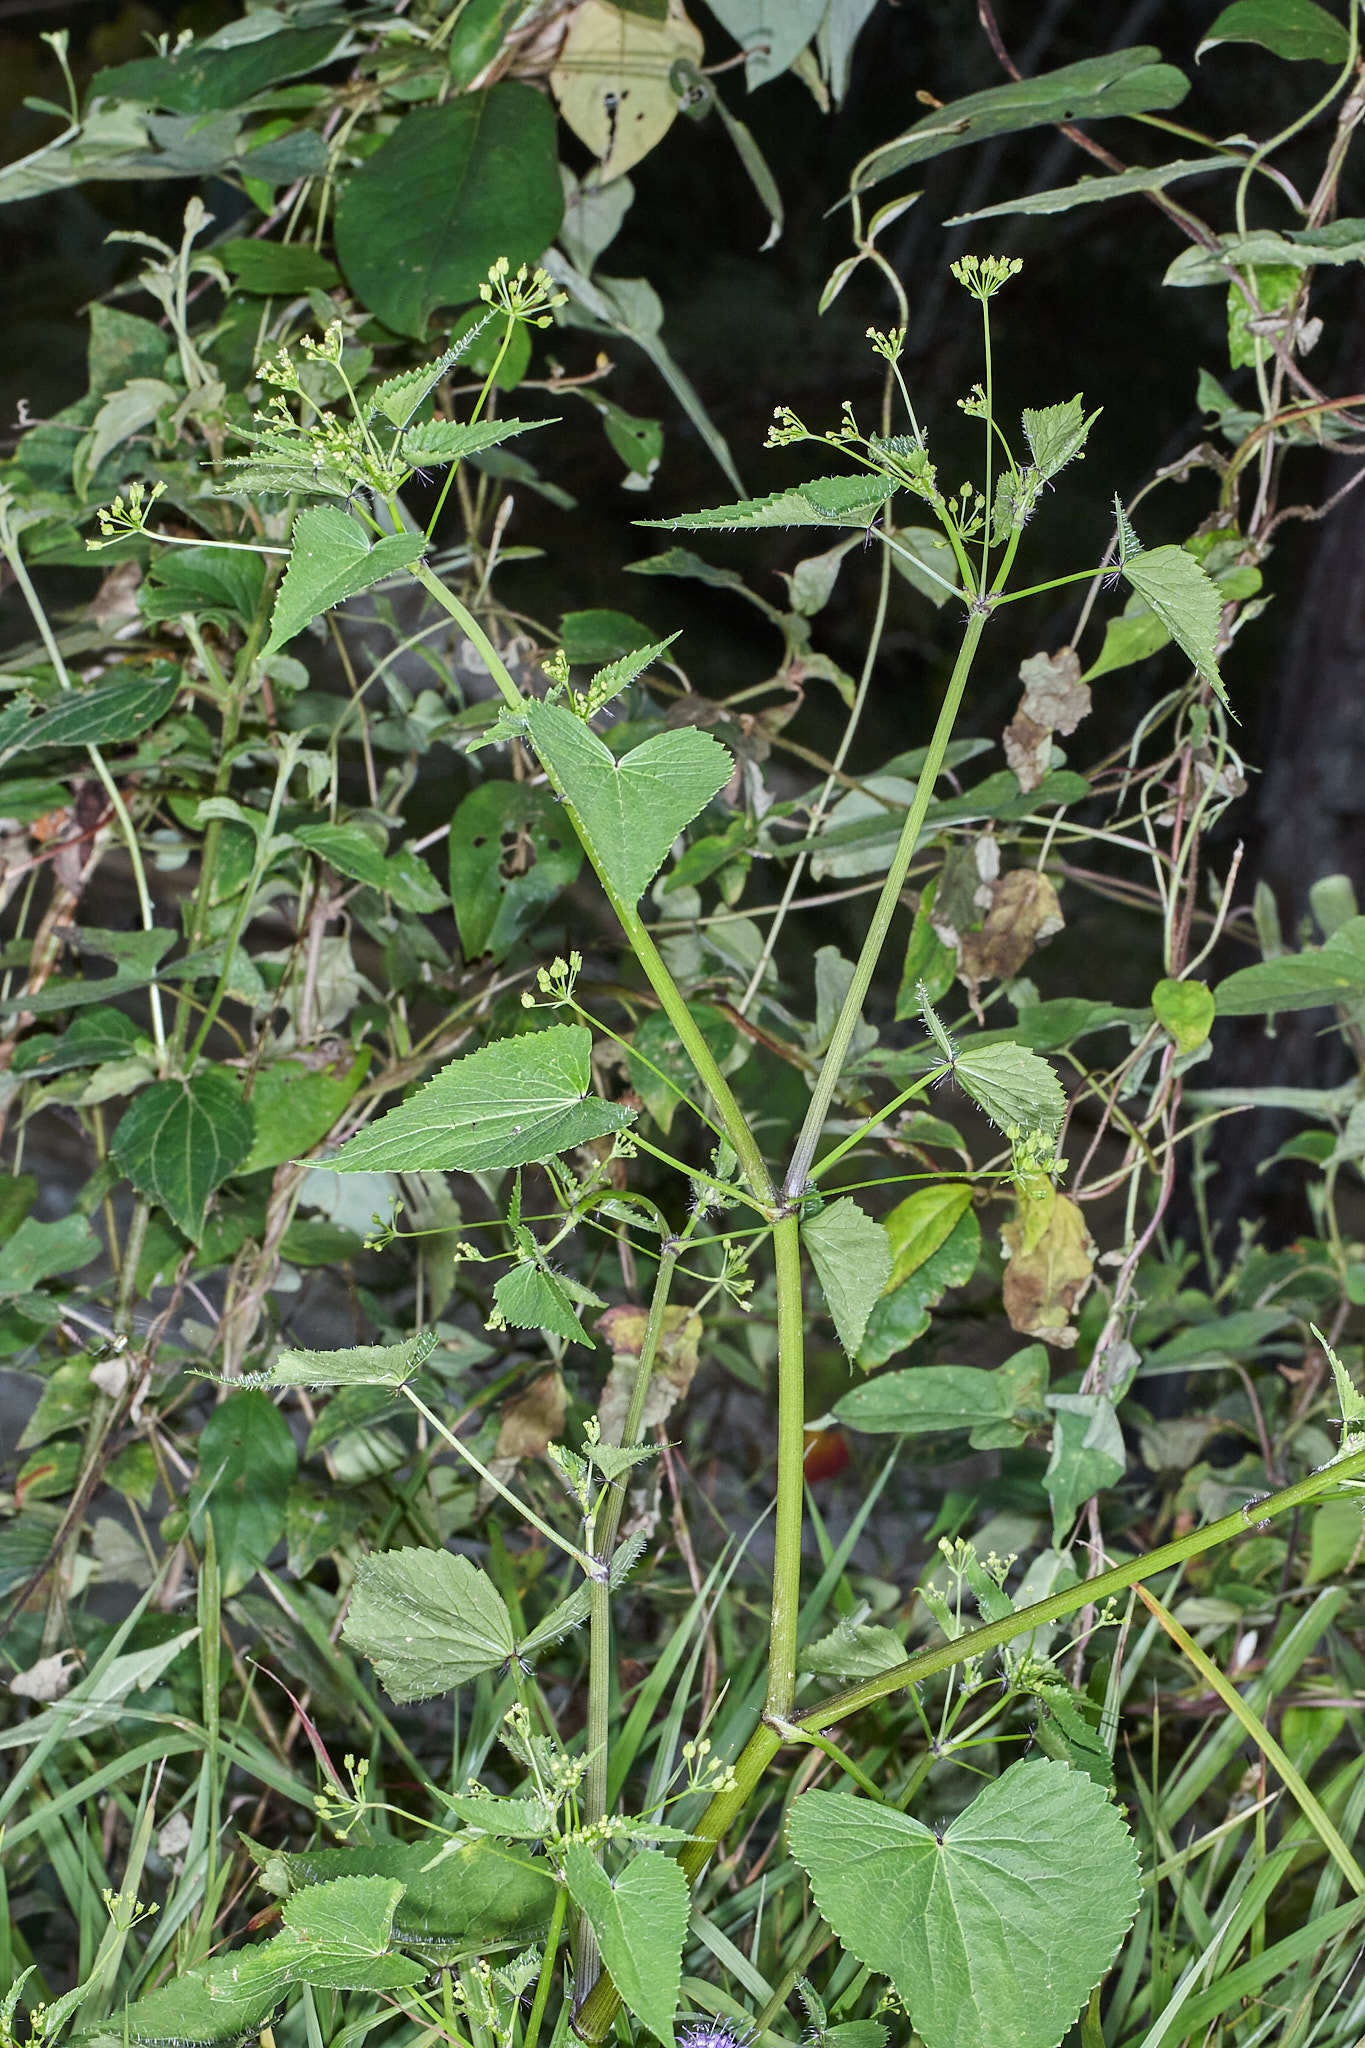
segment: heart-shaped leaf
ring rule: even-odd
[[[276,651],[321,614],[416,561],[427,548],[423,533],[394,534],[371,544],[360,523],[335,506],[312,507],[299,514],[294,526],[290,560],[276,598],[266,655]]]
[[[361,1557],[343,1632],[344,1640],[370,1660],[390,1697],[399,1702],[431,1698],[506,1663],[515,1653],[515,1642],[506,1606],[490,1578],[468,1559],[443,1550],[409,1549]]]
[[[540,702],[527,705],[527,723],[534,748],[562,790],[609,885],[627,903],[634,906],[658,872],[675,838],[723,788],[735,768],[730,754],[716,740],[692,727],[657,734],[618,759],[586,724],[562,706]]]
[[[841,1793],[813,1791],[796,1800],[787,1830],[793,1855],[807,1869],[819,1909],[852,1954],[894,1983],[917,2033],[933,2048],[1054,2048],[1111,1963],[1139,1904],[1139,1876],[1134,1844],[1117,1807],[1090,1778],[1059,1763],[1017,1763],[986,1787],[941,1836],[893,1808]]]
[[[1154,986],[1152,997],[1153,1008],[1158,1021],[1174,1040],[1177,1050],[1182,1056],[1198,1049],[1208,1039],[1215,1015],[1215,999],[1207,984],[1199,981],[1164,978]]]
[[[592,1924],[606,1965],[626,2005],[665,2048],[674,2048],[673,2024],[681,1984],[681,1952],[690,1910],[688,1883],[678,1863],[655,1849],[638,1850],[616,1878],[610,1878],[583,1843],[571,1843],[565,1851],[565,1873],[571,1897]]]
[[[886,1230],[849,1198],[844,1197],[828,1205],[806,1223],[801,1232],[844,1350],[853,1358],[858,1353],[871,1311],[892,1273],[892,1253]]]
[[[197,1242],[209,1197],[248,1156],[253,1141],[254,1119],[235,1082],[222,1070],[210,1069],[186,1081],[174,1080],[153,1083],[138,1094],[116,1130],[111,1148],[115,1162],[142,1195],[160,1204],[180,1230]]]

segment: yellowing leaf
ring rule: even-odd
[[[598,181],[604,184],[630,170],[664,138],[679,109],[679,98],[669,78],[673,66],[682,57],[701,63],[704,39],[679,4],[672,0],[665,22],[623,11],[604,0],[580,0],[549,81],[565,122],[598,159]]]
[[[1095,1250],[1081,1209],[1069,1197],[1056,1195],[1046,1229],[1030,1246],[1026,1218],[1004,1225],[1001,1236],[1009,1256],[1004,1275],[1003,1300],[1011,1327],[1063,1349],[1075,1345],[1077,1332],[1068,1319],[1090,1285]]]

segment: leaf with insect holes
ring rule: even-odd
[[[787,1828],[792,1854],[808,1873],[818,1908],[848,1950],[875,1973],[889,1977],[927,2048],[1055,2048],[1112,1961],[1136,1913],[1141,1894],[1135,1847],[1118,1807],[1089,1777],[1056,1762],[1020,1762],[989,1783],[941,1833],[888,1806],[840,1792],[811,1791],[796,1799]]]
[[[680,97],[672,82],[672,66],[686,58],[700,64],[703,54],[703,37],[679,6],[671,6],[665,19],[655,20],[603,0],[578,0],[548,79],[563,121],[598,161],[593,182],[604,186],[631,170],[662,140],[680,110]]]
[[[640,521],[636,524],[668,530],[747,530],[800,526],[866,526],[892,494],[893,486],[884,478],[869,475],[849,476],[838,475],[816,479],[767,496],[664,519]]]
[[[461,948],[467,963],[488,954],[494,964],[503,959],[544,910],[579,875],[583,852],[551,790],[532,783],[489,780],[478,785],[460,802],[452,821],[449,838],[450,884]]]
[[[277,595],[265,655],[277,651],[319,615],[419,560],[429,544],[422,533],[393,534],[372,544],[362,525],[337,507],[314,507],[301,512],[295,522],[289,563]]]
[[[370,1661],[389,1696],[399,1703],[431,1698],[460,1686],[481,1673],[500,1669],[515,1656],[515,1642],[507,1607],[490,1578],[467,1558],[443,1550],[408,1548],[360,1557],[342,1638]]]
[[[409,1098],[348,1141],[327,1165],[330,1171],[492,1171],[539,1161],[624,1127],[634,1119],[631,1108],[604,1101],[590,1093],[591,1032],[582,1025],[556,1025],[540,1032],[503,1039],[451,1062]]]
[[[618,759],[588,726],[561,705],[532,701],[525,706],[527,727],[535,750],[566,797],[611,889],[633,907],[660,869],[674,840],[728,782],[735,768],[731,756],[716,740],[692,727],[659,733]]]

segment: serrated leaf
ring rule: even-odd
[[[626,2006],[666,2048],[674,2048],[673,2024],[681,1986],[681,1954],[691,1908],[687,1881],[678,1863],[658,1850],[639,1849],[614,1879],[608,1877],[585,1844],[574,1842],[564,1850],[565,1875],[570,1894],[593,1928],[606,1966]]]
[[[352,1849],[317,1849],[299,1853],[273,1852],[243,1842],[263,1869],[263,1880],[270,1889],[299,1891],[343,1877],[376,1876],[398,1879],[406,1888],[394,1914],[393,1939],[439,1967],[510,1944],[521,1945],[538,1937],[547,1924],[558,1887],[544,1860],[487,1835],[460,1836],[435,1852],[429,1836],[415,1843],[380,1841]]]
[[[582,1025],[555,1025],[542,1032],[505,1039],[453,1061],[402,1104],[350,1139],[327,1165],[331,1171],[426,1170],[492,1171],[542,1160],[626,1126],[634,1118],[630,1108],[601,1100],[590,1092],[591,1033]]]
[[[234,1953],[234,1981],[241,1992],[271,1991],[277,1999],[298,1983],[328,1989],[387,1990],[412,1987],[428,1974],[422,1962],[389,1953],[395,1911],[405,1889],[399,1880],[374,1876],[349,1876],[322,1883],[292,1895],[281,1909],[285,1928],[275,1939]],[[210,1984],[210,1997],[219,1995]]]
[[[905,1644],[889,1629],[883,1626],[843,1622],[828,1634],[803,1648],[800,1655],[800,1669],[808,1673],[854,1682],[874,1677],[906,1660]]]
[[[523,1662],[533,1659],[589,1619],[592,1594],[591,1586],[585,1580],[551,1611],[517,1646],[518,1659]],[[616,1546],[609,1569],[609,1586],[613,1591],[624,1583],[644,1552],[646,1541],[643,1532],[635,1531]],[[599,1451],[610,1447],[598,1446]],[[648,1454],[655,1453],[652,1445]]]
[[[383,382],[367,396],[369,416],[381,411],[392,425],[400,429],[407,425],[417,407],[448,371],[473,345],[494,317],[490,307],[465,317],[470,321],[456,336],[443,354],[430,363],[398,374]]]
[[[271,1384],[326,1388],[352,1385],[398,1387],[411,1379],[438,1346],[439,1338],[429,1331],[395,1345],[354,1347],[335,1351],[283,1350],[276,1357],[267,1376]]]
[[[927,2048],[1055,2048],[1115,1955],[1140,1902],[1139,1871],[1133,1843],[1117,1807],[1090,1778],[1054,1762],[1016,1763],[983,1789],[938,1838],[931,1829],[895,1809],[842,1793],[813,1791],[796,1799],[787,1828],[792,1853],[809,1874],[817,1906],[846,1947],[871,1969],[890,1978]]]
[[[516,1265],[496,1283],[493,1296],[496,1315],[512,1328],[545,1330],[568,1341],[592,1344],[577,1314],[575,1303],[601,1308],[606,1304],[588,1289],[528,1262]]]
[[[590,680],[586,694],[590,713],[594,714],[603,709],[639,676],[661,659],[667,650],[681,634],[677,631],[664,639],[634,649],[595,671]]]
[[[710,736],[690,727],[657,734],[618,759],[587,725],[561,706],[533,701],[526,706],[527,725],[534,748],[563,791],[610,886],[632,907],[658,872],[674,840],[728,782],[735,766],[727,750]]]
[[[41,747],[80,746],[134,740],[168,714],[184,682],[178,669],[167,675],[163,668],[147,676],[104,684],[92,690],[67,692],[35,718],[31,718],[0,744],[0,758]]]
[[[390,1697],[400,1703],[435,1697],[509,1663],[516,1651],[507,1607],[491,1580],[468,1559],[448,1552],[413,1548],[363,1556],[359,1562],[342,1638],[371,1662]]]
[[[1023,416],[1024,429],[1038,474],[1045,481],[1051,478],[1080,453],[1095,421],[1099,416],[1100,408],[1086,417],[1081,397],[1078,393],[1071,401],[1038,410],[1025,409]]]
[[[253,1143],[254,1120],[234,1080],[220,1069],[210,1069],[185,1080],[156,1081],[138,1094],[118,1125],[110,1148],[115,1163],[142,1195],[159,1204],[188,1238],[198,1241],[209,1196],[242,1164]]]
[[[843,1348],[850,1357],[856,1357],[873,1307],[889,1279],[892,1268],[892,1251],[886,1230],[847,1196],[828,1204],[803,1224],[801,1235],[818,1278]]]
[[[464,1824],[507,1839],[542,1840],[551,1833],[556,1813],[548,1800],[494,1795],[480,1791],[442,1795],[444,1804]]]
[[[1046,1061],[1018,1043],[1000,1043],[958,1053],[953,1068],[954,1078],[994,1124],[1007,1135],[1013,1126],[1024,1132],[1058,1130],[1066,1107],[1066,1098],[1056,1074]]]
[[[851,189],[861,193],[912,165],[981,140],[1043,126],[1168,109],[1181,103],[1189,89],[1188,79],[1176,68],[1162,63],[1156,48],[1136,46],[1085,60],[1006,85],[973,94],[936,109],[890,143],[879,146],[861,160],[852,174]]]
[[[1120,564],[1124,576],[1186,654],[1201,677],[1212,686],[1222,702],[1228,702],[1215,654],[1222,607],[1219,590],[1197,561],[1183,548],[1170,545],[1127,555]]]
[[[494,963],[501,961],[551,902],[576,880],[582,864],[582,849],[551,790],[524,782],[485,781],[460,802],[452,821],[449,841],[450,889],[462,951],[467,962],[489,954]]]
[[[892,494],[893,487],[882,477],[837,475],[812,480],[788,490],[672,518],[640,521],[636,524],[667,530],[754,530],[774,527],[868,525]],[[658,564],[668,558],[658,557],[648,566],[656,573],[698,573],[694,568],[660,571]],[[631,566],[639,571],[647,565],[638,563]]]
[[[918,1189],[895,1206],[885,1218],[885,1230],[894,1262],[883,1291],[888,1293],[899,1287],[939,1249],[971,1206],[972,1190],[967,1182],[945,1182]]]
[[[284,1534],[286,1500],[297,1471],[297,1453],[287,1422],[265,1393],[249,1387],[232,1391],[210,1415],[198,1438],[199,1471],[189,1493],[190,1529],[196,1542],[202,1541],[204,1514],[212,1523],[225,1598],[244,1589]]]
[[[319,615],[418,561],[429,543],[422,533],[393,534],[372,544],[361,524],[336,507],[312,507],[300,513],[295,521],[289,562],[276,597],[269,638],[263,653],[269,654],[278,650]]]
[[[1233,0],[1215,19],[1196,49],[1196,60],[1221,43],[1238,42],[1253,43],[1288,61],[1320,61],[1340,66],[1348,60],[1351,50],[1350,37],[1344,25],[1314,0]]]
[[[533,431],[558,422],[549,418],[535,421],[485,420],[464,424],[457,421],[436,419],[409,428],[402,436],[401,449],[404,460],[417,467],[455,463],[467,456],[529,431]]]

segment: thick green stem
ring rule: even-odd
[[[777,1476],[773,1576],[765,1716],[783,1721],[790,1715],[795,1693],[795,1673],[799,1619],[804,1489],[804,1330],[798,1217],[793,1211],[781,1217],[774,1226],[773,1239],[777,1303],[778,1361]]]
[[[610,1564],[626,1496],[628,1476],[624,1473],[610,1483],[593,1521],[590,1544],[599,1572],[589,1585],[589,1688],[586,1733],[588,1767],[580,1804],[580,1818],[586,1826],[601,1820],[606,1815],[609,1768],[611,1653],[611,1611]],[[632,1448],[639,1442],[647,1397],[656,1362],[673,1275],[682,1246],[680,1239],[670,1238],[662,1248],[630,1401],[622,1431],[621,1448]],[[575,1984],[580,1999],[596,1980],[600,1966],[596,1940],[586,1916],[580,1916],[576,1941]]]
[[[1059,1620],[1246,1533],[1253,1527],[1325,1498],[1345,1480],[1365,1476],[1365,1446],[1288,1487],[1151,1552],[918,1655],[793,1717],[799,1727],[825,1729],[887,1696],[997,1648],[1019,1636]],[[677,1858],[691,1884],[695,1883],[724,1833],[741,1814],[781,1745],[781,1735],[765,1722],[754,1733],[735,1762],[733,1783],[709,1802],[690,1842]],[[608,1977],[603,1977],[575,2019],[575,2031],[588,2043],[603,2041],[622,2001]]]
[[[900,895],[931,802],[977,648],[990,611],[972,608],[925,760],[925,764],[839,1014],[783,1186],[788,1200],[797,1200],[805,1188],[828,1110],[879,958],[898,907]]]

